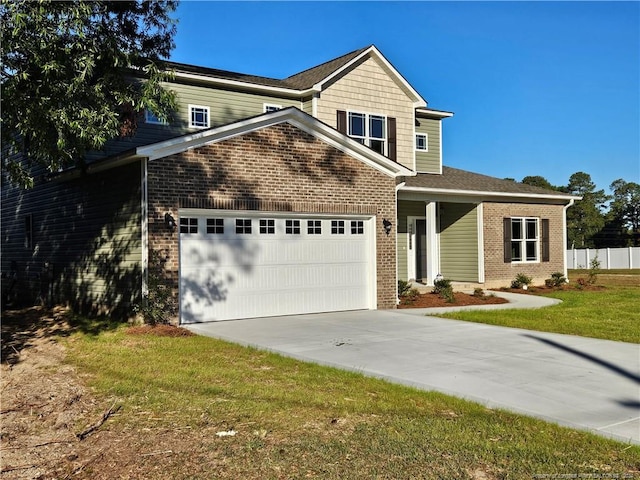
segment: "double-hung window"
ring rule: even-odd
[[[209,128],[210,124],[210,110],[208,106],[189,105],[189,127],[194,128]]]
[[[387,150],[386,146],[387,140],[387,135],[386,116],[369,114],[362,113],[348,112],[348,135],[357,141],[371,148],[381,154],[386,155]]]
[[[540,249],[539,245],[540,241],[539,232],[539,220],[536,218],[511,218],[511,260],[514,262],[538,262]]]

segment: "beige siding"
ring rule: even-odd
[[[397,272],[399,280],[408,280],[408,253],[407,249],[408,241],[408,225],[407,218],[410,216],[421,217],[425,217],[425,202],[417,202],[398,200],[398,207],[397,230]]]
[[[369,58],[325,89],[318,100],[318,119],[336,128],[336,110],[350,110],[364,113],[379,114],[397,118],[397,161],[412,169],[414,165],[414,104],[403,90],[390,76],[380,63],[373,58]]]
[[[417,118],[419,125],[416,125],[416,133],[427,134],[428,152],[416,151],[416,171],[426,173],[441,173],[440,155],[441,147],[440,128],[441,120],[433,119]]]
[[[440,265],[441,273],[445,278],[456,281],[478,282],[478,243],[477,212],[476,205],[455,203],[442,203],[440,207]]]

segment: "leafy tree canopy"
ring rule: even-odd
[[[593,237],[597,233],[604,227],[605,223],[603,212],[605,205],[609,198],[604,192],[604,190],[596,190],[596,185],[593,183],[589,174],[582,172],[576,172],[569,178],[569,182],[566,188],[567,193],[573,194],[577,196],[582,196],[582,200],[576,201],[574,205],[567,210],[567,231],[569,246],[584,247],[593,247]]]
[[[557,187],[553,186],[547,179],[541,176],[527,176],[522,179],[522,183],[529,185],[547,189],[552,190],[557,190]]]
[[[90,1],[82,0],[70,2],[17,0],[13,1],[2,0],[0,4],[0,23],[2,31],[1,114],[3,145],[2,169],[7,171],[12,182],[27,187],[34,184],[29,168],[32,164],[40,165],[51,171],[80,163],[88,151],[101,149],[108,140],[123,135],[129,135],[135,132],[137,112],[146,109],[165,119],[174,106],[174,96],[160,85],[167,75],[161,65],[161,60],[168,58],[174,46],[175,22],[170,16],[178,4],[175,0]]]

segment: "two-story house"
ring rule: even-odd
[[[160,265],[176,292],[181,323],[356,309],[396,308],[398,279],[420,281],[429,285],[439,273],[450,280],[492,286],[507,285],[520,272],[540,282],[565,268],[565,213],[575,197],[552,191],[443,166],[442,122],[453,113],[429,108],[426,101],[373,45],[281,80],[173,63],[174,78],[168,86],[177,96],[179,107],[169,124],[143,112],[135,138],[113,141],[81,171],[71,170],[40,182],[30,191],[2,188],[2,271],[12,271],[41,296],[82,306],[127,313],[148,288],[151,272]]]

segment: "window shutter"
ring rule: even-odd
[[[346,111],[337,110],[337,129],[340,133],[347,134],[347,118]]]
[[[541,222],[542,244],[542,262],[550,262],[550,252],[549,223],[549,219],[542,219]]]
[[[388,158],[392,160],[396,161],[397,157],[397,151],[396,144],[397,146],[396,133],[396,119],[392,117],[387,117],[388,137]]]
[[[503,218],[503,232],[504,254],[504,263],[511,263],[512,258],[511,257],[511,218]]]

